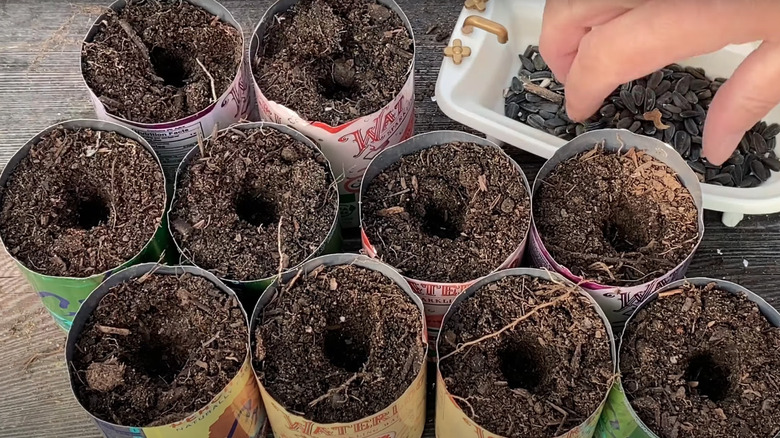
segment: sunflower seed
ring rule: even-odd
[[[728,173],[719,173],[706,180],[709,183],[718,183],[725,186],[734,186],[734,180],[732,176]]]
[[[537,53],[535,57],[533,59],[533,63],[537,71],[546,70],[548,67],[546,63],[541,55]]]
[[[565,88],[564,85],[556,81],[553,81],[549,88],[552,91],[558,92],[560,91],[564,91]]]
[[[680,111],[680,116],[685,119],[696,117],[700,114],[695,110],[690,109],[692,110],[685,110],[681,112]]]
[[[690,91],[684,95],[685,99],[692,105],[698,104],[699,100],[697,96],[693,91]]]
[[[553,103],[545,102],[540,104],[540,110],[553,113],[557,113],[561,108],[561,106],[557,104]]]
[[[520,93],[524,90],[524,86],[520,79],[516,77],[512,78],[511,86],[511,90],[516,93]]]
[[[770,170],[765,166],[761,160],[756,159],[751,162],[750,168],[755,176],[762,182],[768,180],[771,174]]]
[[[684,125],[685,129],[691,136],[695,136],[699,135],[700,132],[698,127],[694,119],[688,118],[684,120]]]
[[[628,117],[621,119],[617,123],[616,127],[619,129],[628,129],[633,123],[633,119]]]
[[[518,104],[514,103],[509,103],[505,108],[505,115],[508,117],[513,118],[513,119],[517,117],[520,111],[520,107]]]
[[[698,173],[703,175],[705,173],[706,169],[704,165],[704,164],[699,161],[688,161],[688,164],[694,172]]]
[[[661,106],[668,103],[672,100],[672,92],[668,91],[667,91],[662,94],[658,95],[656,99],[656,104],[660,106]]]
[[[630,91],[634,84],[634,82],[633,81],[629,81],[629,82],[622,84],[620,88],[620,91]]]
[[[762,135],[754,132],[749,135],[751,135],[751,142],[754,148],[754,151],[759,154],[762,155],[768,152],[768,146],[766,141]]]
[[[763,157],[761,160],[765,166],[775,172],[780,172],[780,162],[777,158],[769,157]]]
[[[688,66],[683,70],[688,73],[694,77],[698,79],[705,80],[707,79],[704,69],[697,67]]]
[[[682,111],[682,109],[672,104],[665,104],[661,106],[663,107],[662,108],[667,111],[674,114],[680,114]]]
[[[556,128],[563,127],[567,125],[567,122],[559,118],[555,117],[550,119],[549,119],[544,122],[544,126],[548,128]]]
[[[774,151],[776,146],[777,140],[777,139],[775,136],[767,141],[768,148],[770,151]]]
[[[684,157],[682,158],[687,158],[690,154],[691,145],[690,136],[687,132],[683,131],[678,131],[674,137],[674,146],[678,153]]]
[[[520,93],[522,94],[518,94],[508,97],[508,102],[519,104],[526,101],[524,94]]]
[[[658,86],[655,90],[656,94],[660,96],[670,90],[672,85],[670,81],[667,80],[663,80]]]
[[[555,127],[553,131],[553,134],[557,136],[566,134],[567,132],[567,125],[563,125],[561,126]]]
[[[656,131],[653,135],[653,137],[660,141],[663,141],[664,135],[664,131],[662,130],[656,130]]]
[[[632,95],[628,90],[624,90],[620,92],[620,100],[623,105],[626,108],[634,114],[638,114],[639,112]]]
[[[642,126],[642,123],[639,121],[634,121],[630,127],[627,129],[632,132],[637,133]]]
[[[642,85],[638,84],[633,87],[631,92],[635,103],[637,107],[642,107],[644,102],[645,89]]]
[[[740,165],[744,163],[745,161],[745,157],[739,151],[735,151],[727,161],[728,163],[736,165]]]
[[[530,59],[534,54],[538,52],[538,47],[533,45],[528,45],[523,54],[523,56],[524,56]]]
[[[751,139],[749,135],[745,134],[740,141],[740,142],[738,146],[739,150],[744,154],[749,153],[751,148]]]
[[[527,121],[528,125],[537,129],[543,129],[544,127],[545,119],[540,116],[541,115],[536,114],[532,114],[528,116]]]
[[[675,87],[675,91],[683,95],[687,93],[689,91],[692,78],[692,77],[688,75],[684,75],[676,84]]]
[[[699,91],[696,92],[697,97],[701,100],[712,98],[713,95],[711,90],[707,89]]]
[[[702,145],[702,137],[699,135],[695,135],[691,137],[692,144],[695,144]]]
[[[575,126],[577,127],[576,128],[575,132],[576,136],[579,136],[585,133],[586,131],[586,129],[584,125],[579,124]]]
[[[644,111],[647,112],[651,111],[655,108],[656,104],[656,94],[654,90],[650,88],[646,88],[645,92],[644,101]]]
[[[616,113],[616,108],[614,104],[607,104],[600,109],[600,114],[605,117],[614,117]]]
[[[548,70],[539,70],[537,71],[532,73],[529,78],[532,80],[544,79],[548,79],[552,78],[552,73]]]
[[[521,68],[519,71],[518,75],[522,77],[529,78],[532,73],[532,72],[524,68]]]
[[[531,113],[538,113],[540,109],[538,103],[526,102],[522,102],[524,103],[520,103],[520,108],[525,111]]]
[[[524,69],[528,70],[530,72],[534,72],[536,69],[534,63],[530,58],[523,55],[520,55],[519,57]]]
[[[673,143],[673,140],[676,133],[676,129],[675,125],[671,124],[669,128],[665,130],[664,131],[664,142],[669,144]]]
[[[684,69],[681,65],[677,64],[672,64],[668,66],[666,68],[672,72],[680,72],[684,71]]]
[[[543,99],[539,96],[535,94],[531,93],[527,93],[526,92],[525,97],[528,102],[534,103],[538,103],[542,101]]]
[[[675,91],[672,94],[672,100],[675,106],[679,107],[683,110],[690,110],[693,108],[686,98],[682,94]]]
[[[713,95],[717,93],[717,92],[720,88],[722,84],[718,82],[714,82],[710,85],[709,89],[712,91]]]
[[[752,131],[761,133],[765,129],[768,127],[767,123],[764,121],[758,121],[750,130]]]
[[[702,105],[698,104],[697,103],[694,107],[694,111],[695,109],[699,114],[700,117],[706,117],[706,111]]]
[[[537,113],[545,119],[548,120],[556,117],[556,113],[552,112],[544,111],[545,110],[541,110]]]
[[[705,79],[695,79],[690,82],[690,90],[697,91],[703,90],[709,87],[711,81],[709,81]]]
[[[706,167],[705,174],[705,179],[706,181],[710,181],[718,175],[718,168],[713,168],[704,166]]]
[[[767,126],[761,133],[762,136],[767,140],[769,140],[775,137],[779,134],[780,134],[780,124],[774,123],[772,124]]]
[[[663,72],[659,70],[652,73],[649,77],[647,81],[647,88],[655,90],[663,80]]]
[[[742,181],[739,186],[741,188],[749,188],[756,187],[762,183],[759,179],[752,175],[749,176],[745,177]]]

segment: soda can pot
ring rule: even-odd
[[[521,176],[524,188],[529,197],[531,193],[527,179],[519,165],[502,151],[500,147],[488,140],[471,134],[455,131],[435,131],[417,135],[395,146],[384,151],[374,158],[367,168],[362,184],[360,194],[360,210],[362,247],[365,254],[374,258],[378,258],[378,253],[365,230],[362,206],[369,186],[378,175],[406,156],[437,146],[455,142],[475,143],[486,147],[493,148],[508,160]],[[445,314],[457,297],[475,283],[478,279],[460,283],[448,283],[434,282],[404,276],[406,280],[424,304],[427,323],[431,339],[435,339]],[[528,226],[520,244],[502,264],[496,268],[493,272],[516,267],[520,264],[525,251],[526,243],[528,239]]]
[[[618,379],[613,386],[606,406],[599,422],[597,436],[607,438],[659,438],[656,434],[639,418],[625,394],[621,381]],[[728,281],[705,278],[691,278],[673,282],[660,289],[638,307],[626,323],[622,333],[620,343],[621,348],[626,329],[640,310],[648,305],[656,299],[660,293],[680,288],[688,284],[701,287],[714,283],[718,289],[737,295],[743,294],[751,301],[755,303],[772,326],[780,327],[780,312],[755,293],[737,284]],[[780,438],[780,433],[774,437]]]
[[[678,176],[681,183],[690,193],[697,209],[698,235],[694,246],[686,258],[672,270],[657,278],[636,286],[623,287],[601,284],[574,275],[568,268],[559,264],[546,248],[532,216],[529,249],[532,261],[535,266],[554,271],[583,288],[594,297],[613,324],[620,324],[626,321],[640,303],[664,285],[683,278],[703,237],[704,228],[702,192],[698,178],[685,161],[673,148],[654,138],[632,133],[631,131],[618,129],[605,129],[591,131],[579,136],[560,148],[543,166],[537,176],[533,187],[532,208],[533,213],[534,198],[544,181],[559,164],[595,147],[602,142],[605,151],[610,152],[627,151],[630,147],[640,150],[670,167]]]
[[[395,98],[373,114],[364,115],[335,127],[323,122],[305,120],[293,109],[267,99],[252,73],[253,80],[260,117],[264,120],[290,126],[311,138],[318,144],[334,167],[334,171],[339,178],[340,208],[341,223],[344,228],[355,228],[359,227],[358,198],[362,177],[370,161],[383,150],[413,136],[415,125],[414,103],[415,99],[414,80],[416,43],[411,23],[399,5],[393,0],[376,0],[392,10],[403,22],[414,44],[414,52],[410,64],[405,84]],[[300,0],[279,0],[269,8],[255,29],[252,39],[249,52],[252,61],[263,48],[262,43],[269,26],[276,16],[283,13],[298,3]],[[254,70],[254,61],[250,63],[250,68]]]
[[[193,148],[181,162],[176,173],[176,181],[174,185],[174,193],[172,203],[172,208],[168,210],[167,220],[170,234],[176,249],[184,261],[193,265],[197,265],[182,245],[176,238],[171,227],[171,212],[177,201],[177,192],[184,174],[193,160],[198,157],[200,152],[198,148]],[[244,131],[268,128],[289,136],[311,148],[318,154],[323,154],[318,147],[306,136],[288,126],[265,122],[252,122],[233,125],[220,132],[228,130],[237,130]],[[325,239],[321,242],[317,250],[305,260],[309,260],[320,255],[333,253],[339,250],[342,242],[338,219],[338,212],[332,219],[329,233]],[[255,280],[239,281],[227,278],[219,279],[244,294],[250,294],[256,297],[266,289],[275,279],[276,275],[269,277]],[[331,177],[332,181],[336,181],[330,162],[326,159],[328,173]],[[289,269],[285,272],[297,270],[305,261]]]
[[[122,265],[102,273],[86,277],[62,277],[42,274],[26,266],[22,262],[12,255],[3,242],[3,248],[15,262],[25,278],[41,299],[45,308],[53,317],[58,326],[68,332],[80,306],[91,292],[114,272],[139,263],[159,261],[169,247],[170,239],[163,214],[160,225],[140,252]],[[66,121],[50,126],[36,135],[17,151],[7,164],[0,175],[0,187],[5,187],[19,163],[28,155],[31,148],[52,131],[62,128],[70,130],[87,129],[106,132],[114,132],[137,142],[147,150],[158,164],[159,169],[162,175],[162,168],[157,157],[148,142],[132,130],[114,123],[95,120],[80,119]],[[165,206],[167,206],[167,195],[165,195]]]
[[[177,166],[190,149],[198,144],[198,138],[209,136],[215,127],[225,127],[250,117],[252,109],[252,102],[249,95],[249,77],[250,73],[245,53],[243,49],[244,41],[243,31],[240,25],[226,8],[215,0],[185,0],[190,4],[199,7],[235,28],[241,36],[242,57],[233,82],[217,99],[204,109],[180,119],[158,123],[139,123],[110,113],[86,81],[83,70],[83,62],[81,68],[82,76],[98,119],[113,122],[127,127],[135,131],[145,138],[158,154],[169,182],[173,183]],[[105,13],[97,19],[85,38],[84,43],[91,42],[100,29],[101,23],[108,17]],[[117,0],[108,7],[115,12],[120,12],[127,4],[127,0]]]
[[[439,333],[436,344],[437,363],[436,390],[436,415],[435,420],[437,437],[480,438],[504,438],[481,427],[468,416],[460,407],[448,390],[440,369],[439,359],[442,355],[439,349],[443,335]],[[609,321],[606,315],[593,298],[571,282],[559,275],[546,270],[527,268],[515,268],[493,273],[474,283],[455,300],[443,320],[442,326],[446,323],[455,311],[462,303],[475,295],[483,287],[511,276],[528,276],[545,280],[563,283],[572,288],[580,290],[581,295],[588,298],[604,324],[605,329],[609,338],[613,370],[617,368],[617,356],[615,338]],[[598,408],[584,422],[556,438],[588,438],[593,437],[608,399],[608,392]]]
[[[401,396],[388,407],[368,417],[349,423],[336,423],[326,424],[316,423],[289,411],[272,397],[265,388],[260,378],[256,375],[271,427],[276,438],[296,438],[303,437],[336,436],[343,438],[365,438],[369,437],[390,438],[418,438],[423,434],[426,417],[426,397],[427,365],[423,362],[418,375]],[[394,282],[415,304],[419,310],[422,324],[422,340],[425,350],[423,357],[427,356],[428,345],[422,303],[399,273],[389,266],[371,258],[355,254],[332,254],[310,260],[295,270],[282,275],[282,282],[290,282],[300,270],[305,275],[322,266],[336,266],[351,265],[378,272]],[[254,350],[257,326],[264,308],[278,296],[279,283],[277,278],[264,292],[256,306],[250,319],[250,331],[251,345]]]

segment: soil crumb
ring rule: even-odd
[[[374,113],[392,101],[402,89],[409,75],[414,55],[414,43],[401,18],[392,10],[373,0],[303,0],[273,20],[254,58],[254,72],[256,80],[267,99],[281,104],[295,111],[305,120],[320,121],[336,126],[356,118]]]
[[[352,265],[316,269],[285,285],[280,295],[263,310],[256,333],[255,366],[260,380],[272,396],[289,411],[301,413],[306,419],[320,423],[348,423],[370,416],[386,408],[401,396],[417,377],[424,363],[425,353],[422,313],[409,296],[390,279],[377,272]]]
[[[527,276],[514,276],[484,286],[456,308],[444,325],[439,343],[440,369],[449,393],[455,395],[462,410],[481,426],[493,434],[511,438],[556,437],[581,424],[598,409],[610,388],[613,370],[609,332],[590,300],[572,287]],[[497,332],[520,318],[525,318],[509,330],[473,345],[469,345],[448,358],[460,345]]]
[[[465,282],[479,278],[500,267],[522,243],[530,224],[530,203],[521,172],[515,168],[511,160],[497,149],[472,143],[451,143],[437,146],[406,156],[382,172],[370,183],[362,201],[363,228],[381,258],[408,277],[434,282]]]
[[[87,84],[99,98],[110,114],[141,123],[159,123],[175,121],[197,113],[205,109],[227,91],[236,76],[243,54],[242,36],[237,29],[201,8],[182,0],[157,0],[153,1],[131,1],[118,13],[110,11],[92,40],[82,46],[82,70]],[[214,82],[212,91],[211,76]]]
[[[328,236],[337,214],[338,192],[326,159],[319,151],[285,134],[270,128],[257,128],[249,130],[228,129],[204,143],[205,157],[197,150],[190,165],[179,178],[176,196],[170,215],[172,232],[184,254],[195,264],[223,278],[238,281],[258,280],[276,275],[279,271],[294,267],[314,255]]]
[[[113,132],[57,128],[40,139],[18,165],[1,192],[0,234],[8,251],[29,269],[45,275],[76,277],[88,277],[114,269],[138,255],[160,226],[165,207],[165,180],[159,164],[152,154],[137,142]]]
[[[627,326],[620,357],[624,388],[634,409],[645,424],[661,438],[709,438],[724,437],[771,438],[780,433],[780,328],[772,327],[756,305],[743,295],[736,295],[720,290],[715,283],[702,287],[687,285],[680,289],[666,292],[638,312]]]
[[[596,147],[558,165],[543,182],[534,201],[535,223],[546,248],[557,262],[568,269],[575,275],[603,284],[618,286],[632,286],[651,281],[667,273],[683,262],[696,246],[700,231],[696,206],[692,196],[671,168],[642,151],[632,148],[621,154],[606,152],[600,144]]]
[[[181,276],[153,274],[142,281],[136,279],[114,287],[100,302],[78,339],[71,366],[77,398],[92,414],[103,420],[126,426],[150,427],[163,425],[182,420],[205,406],[236,376],[248,353],[246,320],[237,301],[203,278],[186,274]]]

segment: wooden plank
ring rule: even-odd
[[[65,119],[94,116],[79,72],[79,48],[82,37],[107,1],[79,1],[74,3],[0,0],[0,121],[0,165],[4,165],[14,152],[30,137],[45,127]],[[34,437],[96,437],[100,435],[70,393],[62,350],[65,337],[42,308],[37,297],[24,282],[7,256],[0,256],[0,369],[0,382],[4,383],[0,398],[0,436],[12,438]],[[690,275],[723,278],[739,282],[763,296],[776,306],[780,306],[780,260],[776,256],[780,248],[780,216],[750,217],[735,230],[721,226],[718,213],[707,214],[707,230],[704,241],[689,271]],[[435,42],[435,34],[424,34],[435,23],[441,30],[448,30],[459,13],[460,2],[449,0],[399,0],[414,25],[418,45],[416,114],[417,132],[463,128],[442,115],[432,97],[444,43]],[[223,4],[235,14],[248,36],[271,0],[224,0]],[[543,160],[520,151],[510,150],[511,155],[522,165],[530,180],[534,177]],[[433,437],[433,418],[430,414],[425,437]]]

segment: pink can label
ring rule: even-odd
[[[318,144],[330,162],[339,183],[339,192],[341,196],[340,213],[342,226],[353,228],[359,226],[357,202],[363,175],[371,160],[386,148],[397,144],[411,137],[414,133],[415,118],[414,111],[414,74],[410,74],[404,86],[396,98],[380,110],[370,115],[353,120],[337,127],[333,127],[321,122],[312,122],[304,120],[293,110],[267,99],[260,88],[256,86],[256,95],[262,120],[290,126],[312,139]]]
[[[558,264],[546,249],[536,227],[532,225],[530,235],[530,256],[534,265],[558,273],[581,287],[593,297],[604,311],[611,323],[623,323],[630,317],[641,303],[659,289],[672,282],[683,278],[692,260],[692,254],[678,267],[653,281],[636,286],[626,287],[621,287],[602,285],[598,283],[587,281],[575,275],[568,269]]]

